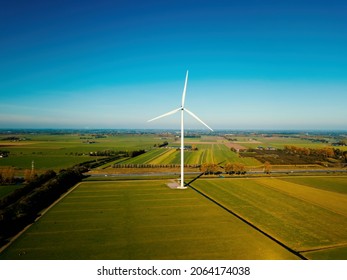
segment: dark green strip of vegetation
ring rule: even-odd
[[[53,171],[48,171],[34,179],[33,181],[24,187],[15,191],[1,200],[0,201],[0,246],[1,246],[8,242],[10,238],[19,232],[36,219],[41,211],[49,206],[70,188],[83,179],[83,172],[88,170],[82,166],[75,166],[66,170],[62,170],[57,174]]]

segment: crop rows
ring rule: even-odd
[[[150,162],[151,161],[160,156],[168,152],[168,150],[166,149],[154,149],[145,153],[133,158],[131,158],[121,163],[128,164],[149,164]]]
[[[260,165],[260,162],[253,158],[244,158],[240,157],[223,144],[219,144],[197,144],[198,150],[185,150],[185,164],[195,165],[199,165],[205,163],[215,163],[215,164],[223,162],[237,162],[242,163],[248,166],[255,166]],[[180,151],[175,149],[155,149],[157,150],[152,150],[135,158],[126,160],[121,163],[123,164],[142,164],[161,165],[176,164],[180,164]]]
[[[161,165],[175,165],[180,164],[180,150],[172,149],[157,149],[145,153],[137,157],[123,161],[122,160],[121,164],[140,164]],[[196,151],[185,151],[185,164],[195,165],[199,165],[203,161],[202,157],[206,150],[200,150]]]

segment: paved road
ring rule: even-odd
[[[312,173],[317,174],[317,173],[321,174],[326,173],[332,174],[337,173],[347,173],[347,169],[337,169],[333,170],[317,169],[312,169],[304,170],[300,169],[294,170],[295,169],[291,170],[275,170],[271,171],[271,174],[308,174]],[[93,177],[124,177],[141,176],[145,177],[154,176],[168,176],[175,175],[179,176],[179,172],[161,172],[156,173],[142,173],[120,174],[109,174],[105,173],[93,174],[87,174]],[[262,171],[248,171],[247,174],[264,174],[264,172]],[[200,174],[200,172],[185,172],[185,175],[196,175]]]

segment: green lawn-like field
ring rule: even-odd
[[[324,180],[330,183],[332,190],[324,190],[319,187],[311,187],[318,184],[315,178],[310,183],[310,178],[303,179],[298,177],[296,182],[289,182],[288,179],[283,180],[275,178],[201,180],[194,182],[194,186],[226,207],[241,216],[291,248],[310,258],[318,259],[325,258],[347,259],[347,196],[335,191],[334,182],[337,178],[337,190],[343,184],[347,187],[347,177],[340,178],[328,177]]]
[[[280,149],[282,149],[287,145],[292,146],[312,148],[321,148],[329,146],[329,144],[325,143],[315,143],[306,139],[297,138],[291,137],[277,137],[279,136],[271,137],[259,137],[259,136],[254,139],[245,138],[239,137],[235,143],[238,143],[245,147],[250,148],[256,148],[259,146],[261,146],[265,148],[268,147],[272,147]]]
[[[4,251],[0,255],[0,259],[296,259],[297,257],[276,243],[193,190],[189,189],[183,191],[168,188],[165,181],[152,181],[93,182],[84,182],[52,208]]]
[[[45,170],[49,169],[60,170],[60,169],[70,167],[76,164],[88,161],[95,159],[88,156],[82,156],[74,157],[76,156],[48,155],[20,155],[15,157],[2,158],[0,163],[4,166],[11,166],[17,169],[31,169],[32,163],[34,160],[34,165],[36,170]]]
[[[310,176],[308,177],[295,177],[282,179],[286,181],[308,186],[328,191],[335,192],[347,195],[347,184],[346,177],[336,177],[338,176],[330,177],[317,176],[315,177]]]
[[[236,162],[241,163],[247,166],[257,166],[261,165],[261,162],[254,158],[248,157],[241,157],[236,153],[232,151],[228,147],[223,144],[218,144],[220,145],[213,145],[215,146],[214,151],[217,163],[218,162],[227,162],[234,163]]]
[[[0,259],[294,259],[296,256],[210,200],[191,189],[181,191],[168,188],[163,180],[142,180],[138,181],[84,182],[55,206],[0,255]],[[192,184],[197,189],[278,241],[309,259],[347,259],[347,195],[342,191],[347,185],[347,177],[322,177],[270,178],[199,179]]]

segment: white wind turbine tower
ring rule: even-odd
[[[188,72],[187,70],[182,98],[182,100],[181,107],[169,112],[154,118],[148,121],[149,122],[156,120],[163,117],[171,115],[177,112],[181,111],[181,173],[180,186],[176,188],[183,189],[187,189],[184,185],[184,111],[191,115],[193,117],[205,126],[212,131],[214,130],[211,128],[193,113],[186,108],[184,107],[185,101],[186,92],[188,77]]]

